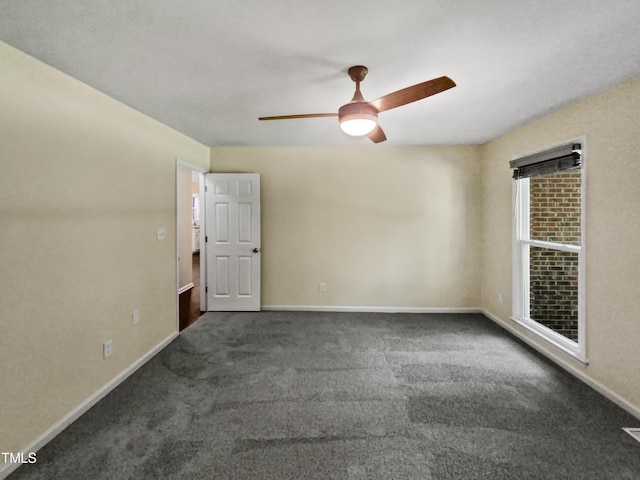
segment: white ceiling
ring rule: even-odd
[[[371,101],[390,92],[446,74],[457,83],[457,87],[432,97],[380,114],[380,123],[388,138],[384,145],[481,144],[565,106],[640,74],[640,0],[365,0],[73,0],[0,0],[0,39],[209,146],[290,146],[373,145],[367,138],[350,138],[339,130],[336,117],[260,122],[258,116],[334,112],[351,98],[355,86],[345,72],[350,66],[364,63],[370,71],[362,86],[364,97]]]

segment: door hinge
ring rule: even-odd
[[[205,293],[208,293],[208,286],[205,286]]]
[[[208,188],[205,184],[205,192],[208,192]]]
[[[205,236],[205,243],[209,242],[208,241],[208,236]]]

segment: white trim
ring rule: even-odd
[[[206,168],[180,160],[180,159],[176,158],[176,166],[195,171],[201,173],[206,173],[210,172]]]
[[[520,318],[510,317],[510,319],[552,346],[586,366],[588,366],[589,362],[576,345],[576,342],[569,339],[536,321],[529,318]]]
[[[54,438],[124,381],[169,344],[180,334],[174,332],[154,347],[114,378],[57,422],[23,450],[23,454],[25,458],[32,452],[36,452]],[[4,479],[12,472],[18,468],[21,464],[9,464],[0,464],[0,479]]]
[[[537,240],[529,239],[531,240],[520,240],[523,244],[527,244],[534,247],[543,248],[547,249],[579,254],[582,250],[580,245],[562,244],[552,242]]]
[[[179,295],[195,287],[195,283],[191,282],[190,283],[182,287],[178,290],[178,295]]]
[[[586,265],[586,228],[585,224],[587,167],[586,137],[583,136],[527,154],[516,156],[513,160],[535,153],[543,152],[570,143],[580,143],[582,152],[581,173],[581,245],[571,245],[530,239],[529,226],[529,178],[524,178],[513,181],[513,206],[514,216],[512,222],[512,312],[511,319],[554,347],[582,363],[588,365],[586,346],[586,309],[585,305]],[[578,341],[570,340],[531,318],[528,299],[530,295],[529,266],[529,250],[530,246],[574,253],[578,255]]]
[[[599,382],[595,380],[574,365],[564,360],[571,357],[559,357],[554,355],[542,347],[541,345],[529,338],[517,329],[508,324],[492,313],[482,308],[481,313],[509,332],[541,354],[601,394],[632,415],[640,420],[640,407],[636,406],[632,404],[621,396]]]
[[[206,201],[205,178],[206,172],[200,172],[199,179],[200,213],[200,217],[199,221],[200,227],[200,258],[200,311],[207,311],[207,306],[206,293],[207,289],[206,266],[206,220]]]
[[[200,220],[201,232],[206,231],[204,213],[204,175],[210,171],[203,167],[183,161],[176,157],[175,184],[175,209],[176,215],[175,220],[176,264],[176,331],[179,331],[180,326],[179,303],[179,296],[182,291],[178,289],[180,283],[179,276],[179,217],[179,172],[180,168],[197,172],[201,174],[199,180],[199,191],[201,208],[200,211]],[[206,253],[203,248],[204,242],[204,235],[201,235],[200,261],[201,293],[200,310],[206,310],[204,293],[206,285],[204,280],[206,265]]]
[[[623,428],[624,431],[630,435],[636,440],[640,442],[640,428]]]
[[[586,136],[582,135],[577,141],[581,143],[582,156],[581,163],[581,252],[578,258],[578,272],[579,276],[578,281],[578,344],[583,357],[587,358],[586,341],[586,252],[587,238],[586,234],[587,228],[586,216],[587,194],[587,183],[588,179],[587,170],[587,160],[588,156]]]
[[[365,313],[369,312],[374,313],[482,313],[481,308],[459,307],[410,307],[388,306],[329,306],[307,305],[262,305],[260,310],[267,311],[306,311],[329,312],[360,312]]]

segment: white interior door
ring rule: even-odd
[[[260,311],[260,178],[259,174],[207,174],[205,191],[206,211],[206,232],[205,236],[207,277],[206,293],[207,297],[207,311]]]

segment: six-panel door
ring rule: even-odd
[[[207,280],[207,311],[260,311],[260,174],[207,174],[205,195],[206,201],[206,244]]]

